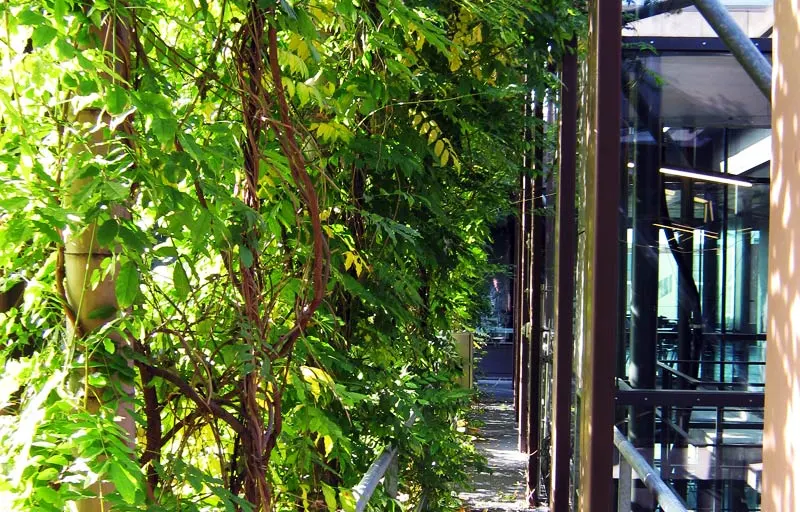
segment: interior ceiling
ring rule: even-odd
[[[770,123],[770,104],[731,54],[693,53],[642,57],[642,62],[655,82],[661,84],[660,114],[664,126],[704,127],[709,126],[759,126],[768,127]]]

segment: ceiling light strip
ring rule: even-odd
[[[745,187],[752,187],[752,183],[743,179],[721,175],[690,170],[665,167],[661,167],[659,171],[663,174],[668,175],[691,178],[703,181],[714,182]]]

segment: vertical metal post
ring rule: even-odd
[[[531,314],[530,292],[531,238],[533,187],[532,181],[529,171],[531,164],[531,154],[526,152],[524,162],[524,173],[522,181],[522,194],[520,222],[521,253],[519,274],[520,278],[520,296],[519,300],[520,312],[520,335],[519,368],[519,401],[518,420],[519,430],[518,447],[521,453],[528,453],[528,419],[530,403],[530,395],[529,391],[530,381],[530,336]],[[531,114],[530,95],[526,95],[525,103],[526,123]],[[525,137],[530,147],[532,139],[531,127],[527,127]]]
[[[727,299],[728,267],[727,263],[728,249],[728,193],[729,185],[722,185],[723,193],[722,222],[722,232],[721,236],[722,244],[721,256],[722,260],[722,278],[720,312],[720,325],[721,331],[720,354],[719,361],[723,361],[720,365],[720,371],[719,382],[725,382],[726,374],[727,346]],[[723,172],[727,173],[728,169],[729,147],[729,131],[726,127],[723,132]]]
[[[620,453],[619,460],[619,475],[617,491],[617,512],[631,512],[632,480],[632,468],[625,458]]]
[[[551,474],[550,509],[554,511],[568,510],[569,503],[571,443],[571,416],[573,373],[573,334],[576,254],[576,214],[575,191],[577,122],[577,72],[576,43],[573,38],[565,52],[562,63],[561,112],[559,150],[559,159],[556,242],[558,258],[556,270],[556,314],[554,348],[553,397],[552,453]]]
[[[659,246],[658,240],[659,229],[655,224],[659,218],[661,184],[658,170],[660,166],[660,143],[654,146],[638,148],[634,181],[632,256],[632,292],[630,346],[631,366],[629,371],[630,383],[633,388],[648,389],[655,388],[657,345]],[[632,407],[630,413],[630,423],[628,435],[633,445],[642,450],[647,461],[652,465],[654,440],[654,408]],[[653,497],[640,480],[634,484],[637,504],[644,510],[654,507]],[[657,105],[651,105],[654,110],[647,114],[658,118]],[[657,141],[661,131],[653,134]]]
[[[535,144],[534,157],[531,167],[534,173],[532,190],[533,194],[532,214],[530,302],[531,306],[529,350],[530,364],[529,389],[528,436],[527,492],[529,504],[533,506],[538,505],[540,465],[541,356],[543,324],[542,311],[542,289],[544,284],[545,242],[545,218],[542,212],[544,205],[544,170],[543,166],[544,152],[544,140],[543,97],[538,93],[534,108],[534,138]]]
[[[518,307],[519,291],[520,246],[519,241],[519,220],[512,218],[512,226],[514,249],[513,258],[514,266],[513,289],[511,299],[512,323],[512,334],[511,339],[513,350],[511,373],[512,377],[513,403],[515,413],[515,417],[518,417],[518,403],[519,398],[518,379],[518,372],[519,350],[520,346],[519,339],[520,330],[519,319],[520,312]]]
[[[683,269],[689,274],[678,279],[678,359],[682,361],[678,365],[678,370],[688,375],[692,375],[693,363],[687,362],[693,358],[691,346],[692,331],[691,324],[692,306],[688,288],[694,285],[692,273],[693,265],[693,235],[685,232],[679,232],[680,240],[681,257],[684,263]],[[694,208],[694,189],[691,179],[683,177],[681,193],[681,223],[686,226],[693,226]],[[682,381],[679,387],[686,388],[690,384]],[[679,272],[685,271],[679,266]],[[701,319],[693,319],[697,322]]]
[[[589,30],[589,83],[593,89],[589,94],[589,166],[587,174],[587,246],[591,261],[589,270],[590,286],[583,375],[580,476],[581,511],[602,511],[612,509],[612,473],[615,373],[613,359],[618,341],[616,292],[618,275],[617,240],[619,213],[620,170],[619,166],[621,98],[621,2],[595,0],[590,3]]]

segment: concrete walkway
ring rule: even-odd
[[[507,389],[509,383],[482,381],[478,385],[484,393],[484,401],[475,408],[476,418],[483,422],[477,443],[478,448],[486,457],[491,473],[479,473],[474,475],[473,480],[474,489],[468,492],[463,492],[459,496],[465,503],[466,510],[476,512],[493,512],[530,510],[525,499],[525,480],[526,456],[517,451],[517,432],[513,404]]]

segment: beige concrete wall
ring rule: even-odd
[[[800,68],[797,64],[800,53],[800,0],[775,0],[775,17],[772,121],[773,133],[773,164],[771,169],[769,259],[768,331],[766,379],[765,425],[763,446],[764,454],[764,468],[762,494],[762,509],[766,512],[800,511]]]
[[[717,37],[715,32],[695,8],[691,6],[676,13],[667,13],[631,23],[623,29],[623,36],[640,37]],[[761,37],[773,25],[773,8],[764,6],[750,7],[738,7],[732,6],[727,9],[732,17],[740,26],[749,37]]]

